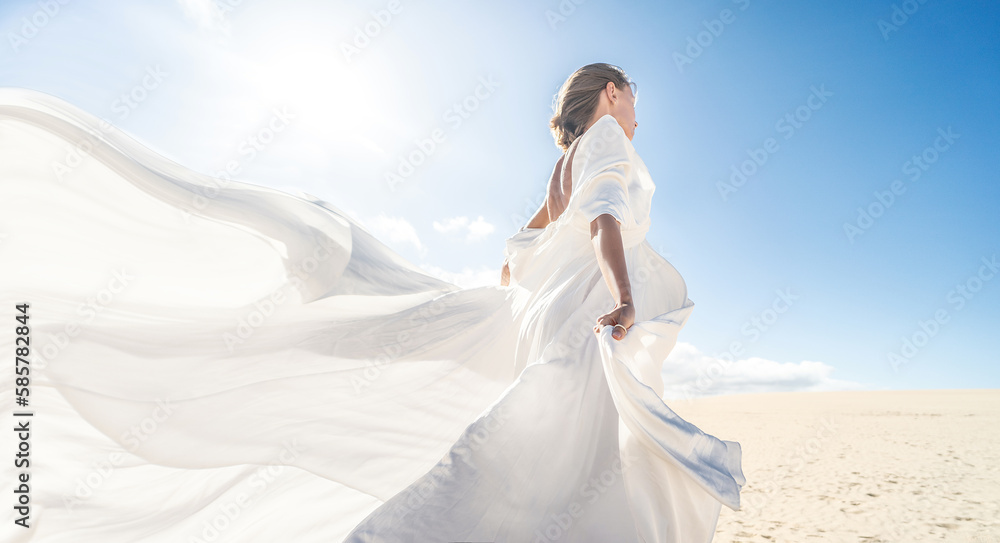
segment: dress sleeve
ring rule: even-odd
[[[619,125],[614,120],[602,124],[594,134],[587,133],[578,152],[582,154],[580,158],[581,172],[579,187],[571,197],[576,197],[578,213],[589,223],[602,214],[609,214],[620,223],[624,223],[631,218],[627,180],[632,168],[631,155],[627,138]]]
[[[582,187],[580,210],[582,217],[589,223],[602,214],[609,214],[617,220],[620,224],[625,222],[629,214],[628,193],[625,183],[625,165],[620,165],[602,170],[597,176]]]
[[[517,261],[530,247],[538,236],[544,232],[545,228],[524,228],[505,240],[504,257],[511,263]]]

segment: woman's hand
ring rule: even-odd
[[[597,324],[594,328],[594,332],[599,332],[602,326],[613,326],[612,337],[617,340],[621,340],[625,336],[626,332],[619,326],[614,325],[620,324],[627,329],[633,325],[635,321],[635,308],[631,302],[617,304],[613,310],[597,318]]]

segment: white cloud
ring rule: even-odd
[[[442,222],[434,221],[433,226],[436,231],[446,234],[460,237],[464,235],[465,241],[470,243],[480,241],[484,239],[495,230],[495,226],[486,221],[483,216],[479,216],[475,221],[470,222],[470,218],[463,216],[448,219]]]
[[[359,223],[375,237],[380,241],[390,246],[398,246],[402,244],[410,244],[423,256],[428,250],[421,242],[415,229],[406,219],[399,217],[387,217],[383,213],[375,217]]]
[[[500,269],[483,266],[478,270],[473,270],[467,267],[460,272],[451,272],[429,264],[423,263],[419,266],[426,271],[430,275],[459,286],[463,288],[471,288],[483,286],[500,285]]]
[[[665,398],[677,399],[725,394],[798,391],[856,390],[866,388],[865,384],[832,378],[834,367],[819,361],[779,362],[758,357],[751,357],[730,361],[705,354],[689,343],[678,342],[664,364],[663,371]]]
[[[185,17],[195,22],[200,28],[208,30],[218,31],[227,36],[229,35],[229,27],[223,13],[214,0],[178,0],[179,5],[184,13]]]

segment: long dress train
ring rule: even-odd
[[[680,274],[645,241],[654,186],[641,160],[613,117],[604,116],[575,142],[571,201],[562,215],[545,229],[525,229],[506,240],[512,285],[463,289],[428,276],[384,246],[328,202],[194,173],[156,154],[113,127],[54,97],[23,89],[0,89],[0,302],[10,319],[16,303],[31,302],[31,407],[14,407],[13,379],[5,374],[0,399],[4,411],[33,411],[31,528],[11,532],[16,541],[711,541],[722,504],[737,510],[743,478],[739,444],[706,434],[671,411],[662,399],[661,365],[693,308]],[[622,341],[591,330],[596,317],[614,306],[589,240],[589,221],[606,212],[620,221],[638,320]],[[24,470],[5,464],[5,480]]]

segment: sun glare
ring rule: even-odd
[[[347,63],[338,48],[329,44],[301,40],[284,43],[281,48],[270,50],[254,62],[255,66],[249,78],[261,100],[274,104],[286,105],[298,114],[297,125],[315,135],[331,139],[331,142],[367,149],[371,153],[382,155],[387,154],[380,143],[386,130],[395,131],[395,124],[386,117],[379,107],[380,101],[390,97],[382,95],[378,90],[396,88],[387,74]]]

